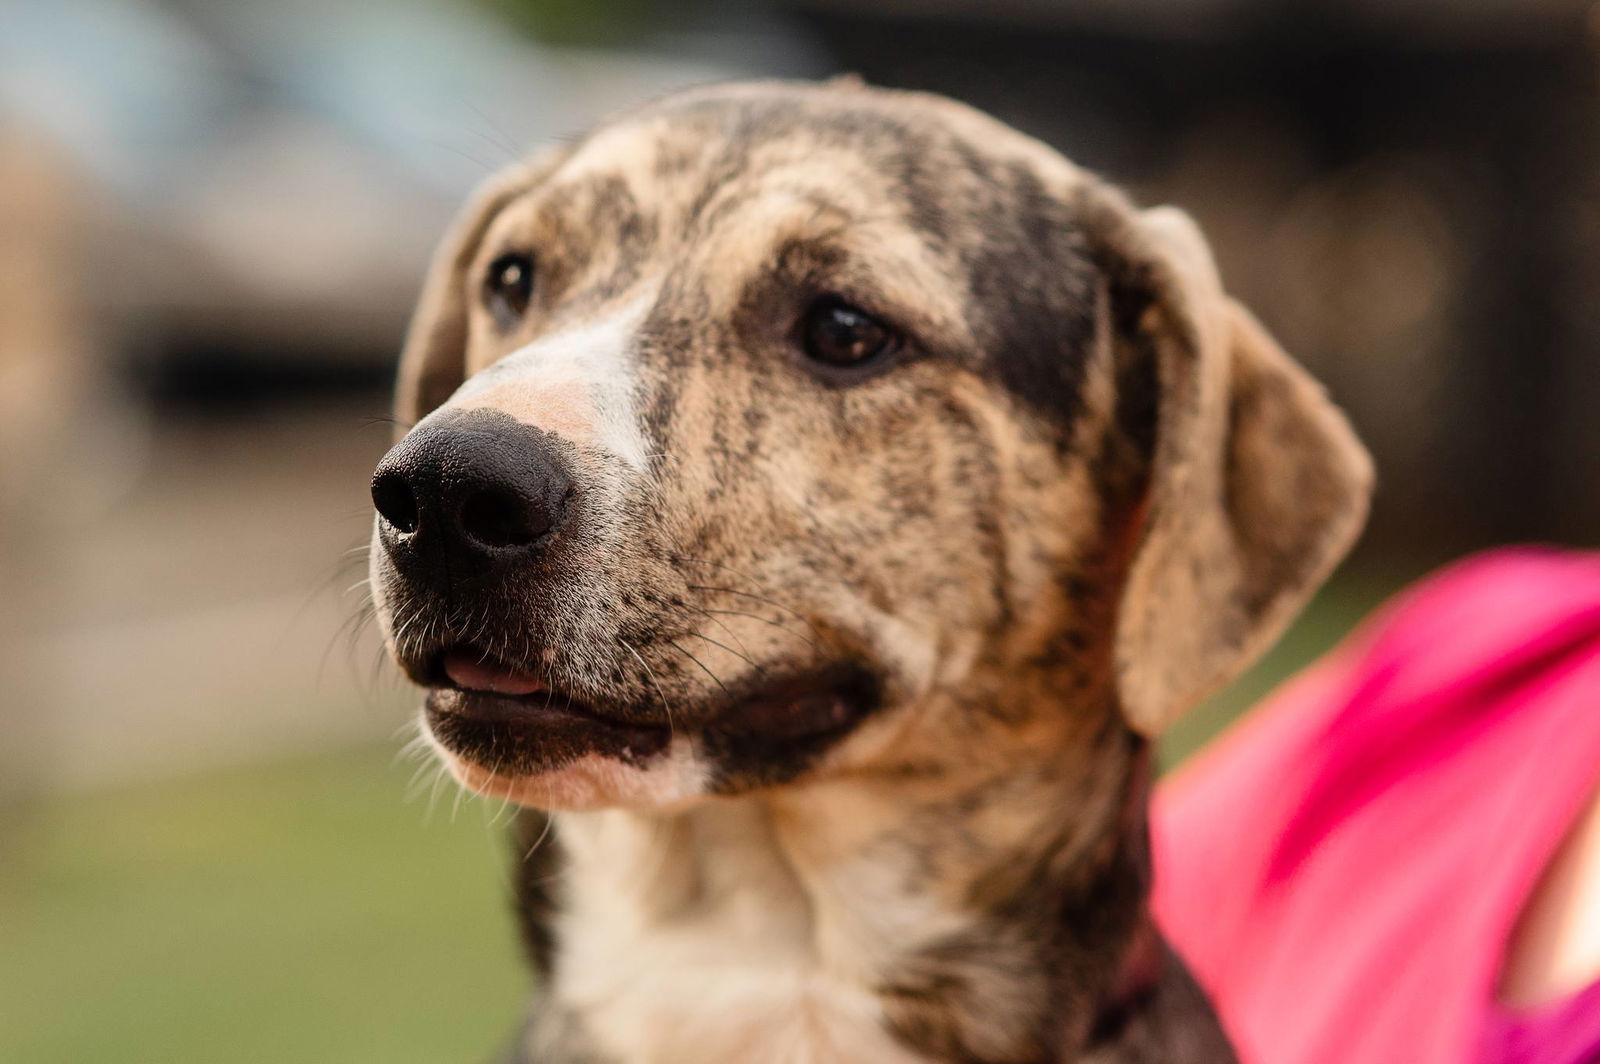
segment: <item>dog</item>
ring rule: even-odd
[[[1224,291],[1206,244],[1189,217],[1169,207],[1145,210],[1042,144],[953,100],[842,81],[699,87],[643,106],[490,180],[438,251],[403,351],[396,396],[404,433],[375,471],[371,588],[389,652],[425,695],[425,734],[462,786],[518,805],[518,906],[538,984],[514,1059],[559,1064],[881,1062],[1219,1062],[1234,1058],[1210,1006],[1151,922],[1146,816],[1152,738],[1176,715],[1237,673],[1274,638],[1347,549],[1363,522],[1372,474],[1366,452],[1325,394]]]

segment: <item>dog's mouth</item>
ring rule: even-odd
[[[500,663],[469,646],[442,651],[428,671],[433,684],[425,704],[426,720],[433,735],[446,749],[499,775],[530,775],[593,753],[634,763],[665,751],[673,735],[670,724],[637,723],[554,689],[544,677]]]
[[[438,654],[427,670],[430,689],[425,705],[425,720],[434,737],[447,752],[497,778],[536,777],[593,754],[635,767],[666,753],[676,737],[688,738],[715,761],[731,761],[743,774],[773,780],[806,763],[851,730],[880,704],[880,684],[861,666],[841,663],[779,677],[763,676],[740,692],[727,693],[701,707],[681,706],[674,719],[640,720],[643,711],[585,701],[552,686],[549,678],[496,661],[472,647],[456,647]]]

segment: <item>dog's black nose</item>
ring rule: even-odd
[[[380,462],[372,478],[372,499],[381,519],[380,532],[386,549],[400,567],[417,569],[410,576],[448,578],[475,575],[499,565],[527,559],[539,552],[567,517],[573,492],[568,461],[558,438],[498,413],[480,411],[440,419],[408,433]]]

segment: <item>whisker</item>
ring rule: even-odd
[[[730,594],[760,602],[791,614],[810,627],[819,639],[824,638],[823,634],[811,620],[792,608],[773,600],[753,593],[731,588],[714,586],[689,584],[685,586],[693,590]]]
[[[619,639],[645,670],[647,675],[656,689],[666,712],[669,731],[669,746],[677,740],[672,710],[663,690],[652,669],[634,647],[619,635]],[[692,743],[689,747],[691,764],[695,761]]]
[[[731,702],[733,698],[732,694],[720,678],[698,658],[674,641],[668,639],[668,644],[690,659],[718,685]]]
[[[619,635],[618,639],[629,652],[641,665],[657,691],[668,719],[669,733],[669,738],[675,738],[673,716],[670,704],[662,688],[648,664],[633,646]]]
[[[419,138],[420,142],[433,148],[448,151],[476,165],[486,174],[493,174],[498,168],[487,163],[471,154],[443,141],[432,138]]]
[[[454,824],[458,817],[461,804],[467,792],[465,788],[458,786],[455,791],[452,803],[450,823]]]
[[[522,862],[525,863],[531,859],[551,834],[555,817],[547,812],[544,815],[544,825],[532,844],[522,856]],[[548,782],[546,786],[548,791]]]
[[[353,651],[362,633],[375,619],[375,611],[369,602],[364,604],[342,622],[329,639],[320,656],[318,666],[312,681],[318,690],[325,680],[328,664],[334,649],[343,641],[349,653]]]
[[[469,100],[463,99],[462,104],[481,120],[494,135],[493,137],[466,127],[468,132],[472,132],[487,143],[501,151],[508,156],[508,161],[514,164],[520,162],[521,158],[512,142],[512,138],[483,111]]]
[[[766,673],[764,667],[746,655],[734,650],[730,647],[699,632],[692,632],[688,634],[701,639],[730,653],[744,661],[760,673]]]
[[[441,793],[449,780],[449,774],[447,769],[442,762],[438,764],[438,770],[434,775],[433,783],[430,788],[428,804],[425,816],[425,824],[431,824],[436,813]],[[460,788],[456,788],[459,796]]]
[[[755,620],[773,627],[804,641],[813,648],[820,650],[820,644],[805,635],[769,618],[745,611],[718,609],[695,606],[698,611],[709,615],[716,614],[744,617]],[[732,634],[732,630],[724,623],[717,621],[721,626]]]
[[[712,622],[718,625],[723,630],[739,645],[740,649],[748,655],[749,649],[742,639],[730,626],[698,605],[693,605],[692,608],[704,615]]]

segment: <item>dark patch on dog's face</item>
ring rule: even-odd
[[[470,383],[441,412],[489,408],[568,441],[581,506],[541,564],[470,595],[470,614],[414,596],[387,599],[395,650],[414,675],[449,646],[468,643],[508,669],[540,675],[559,694],[612,718],[689,739],[705,787],[726,793],[784,782],[824,764],[906,764],[1003,726],[1019,733],[1033,722],[1028,700],[991,682],[958,719],[919,720],[913,743],[892,744],[906,708],[973,680],[1052,655],[1075,653],[1082,686],[1105,673],[1109,584],[1099,572],[1115,554],[1092,472],[1111,413],[1085,401],[1091,379],[1112,369],[1097,353],[1102,278],[1073,205],[1077,173],[1042,147],[946,101],[835,90],[749,87],[693,94],[646,108],[580,142],[522,192],[497,204],[474,246],[463,250],[466,347],[456,354]],[[804,339],[821,300],[846,309],[831,329],[866,320],[893,333],[893,357],[863,366],[820,365]],[[482,271],[512,250],[538,264],[527,314],[508,328],[475,302]],[[530,736],[453,744],[451,725],[435,733],[459,754],[486,765],[496,750],[520,772],[540,772],[572,762],[583,750]],[[582,376],[604,363],[607,380]]]

